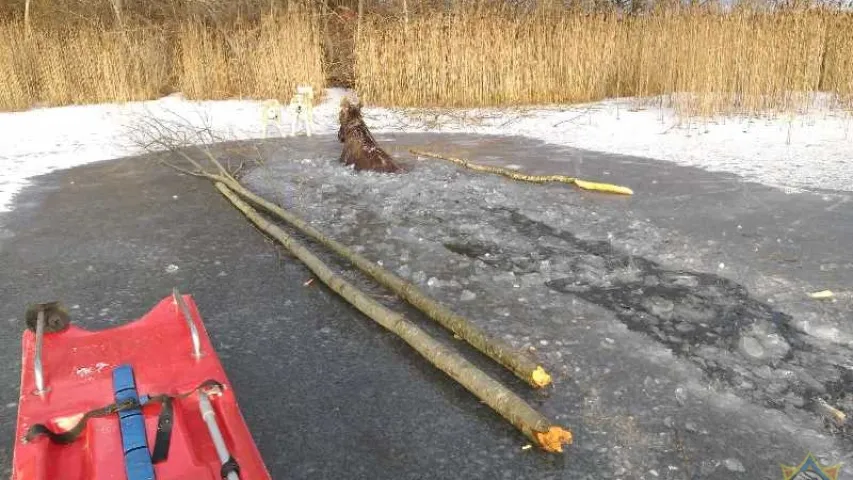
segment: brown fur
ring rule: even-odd
[[[343,144],[340,160],[345,166],[353,165],[356,171],[367,170],[389,173],[400,172],[400,168],[393,160],[389,154],[379,147],[362,118],[360,102],[355,104],[344,98],[341,103],[339,118],[340,126],[338,134],[339,141]]]

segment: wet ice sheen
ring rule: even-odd
[[[817,429],[817,438],[826,433],[806,409],[815,395],[828,394],[837,404],[849,401],[835,388],[847,381],[834,364],[851,351],[828,345],[830,356],[816,353],[790,317],[752,296],[741,286],[716,274],[712,263],[705,273],[671,269],[655,260],[617,249],[594,224],[612,221],[593,204],[578,203],[571,187],[522,185],[491,176],[466,173],[439,162],[418,162],[406,175],[358,174],[340,166],[332,155],[315,158],[310,166],[283,156],[250,173],[244,180],[258,193],[293,208],[295,212],[344,244],[362,246],[364,255],[385,265],[495,334],[533,347],[552,372],[575,372],[557,379],[554,391],[541,407],[548,415],[565,415],[575,423],[582,416],[576,396],[600,388],[611,392],[628,387],[633,413],[646,420],[646,430],[638,430],[639,441],[658,446],[641,454],[621,449],[617,455],[636,466],[663,470],[657,459],[673,454],[672,445],[662,442],[656,428],[669,429],[654,408],[667,408],[691,418],[690,435],[708,432],[703,460],[714,461],[732,473],[749,470],[740,460],[729,457],[732,442],[747,450],[782,448],[754,428],[735,428],[735,424],[759,422],[752,414],[714,413],[679,386],[674,395],[670,385],[641,381],[683,371],[700,372],[695,382],[713,386],[705,395],[731,395],[751,405],[788,415],[786,423],[762,424],[760,428]],[[619,236],[625,244],[663,236],[652,227],[639,222]],[[672,352],[668,358],[658,354],[659,350]]]

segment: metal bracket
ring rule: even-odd
[[[25,314],[25,322],[28,328],[35,333],[36,341],[34,356],[33,367],[34,378],[36,386],[35,395],[43,396],[48,390],[45,385],[44,378],[44,371],[42,359],[43,345],[43,340],[45,333],[53,333],[61,331],[68,327],[70,320],[67,313],[57,301],[30,305]]]
[[[176,286],[172,292],[174,301],[186,321],[190,331],[192,343],[192,353],[195,358],[199,358],[202,356],[199,333],[193,320],[188,307],[182,296]]]

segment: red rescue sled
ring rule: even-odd
[[[56,302],[31,306],[27,312],[27,328],[22,339],[22,373],[12,480],[237,480],[262,480],[271,479],[240,411],[235,394],[208,336],[191,295],[183,296],[176,290],[141,318],[118,327],[92,332],[69,324],[67,315]]]

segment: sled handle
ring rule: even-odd
[[[45,393],[44,382],[42,358],[42,348],[45,326],[45,314],[43,309],[39,309],[37,314],[36,331],[36,343],[35,347],[33,368],[37,394],[42,395]]]
[[[200,338],[195,324],[192,319],[189,309],[178,289],[176,286],[173,290],[173,297],[176,304],[183,315],[187,323],[190,330],[193,347],[193,356],[197,358],[201,358]]]
[[[199,390],[199,399],[200,413],[208,428],[209,433],[212,439],[220,461],[223,467],[223,477],[229,480],[239,480],[239,475],[237,471],[224,469],[225,466],[234,461],[228,450],[221,432],[218,425],[215,412],[206,393]]]

